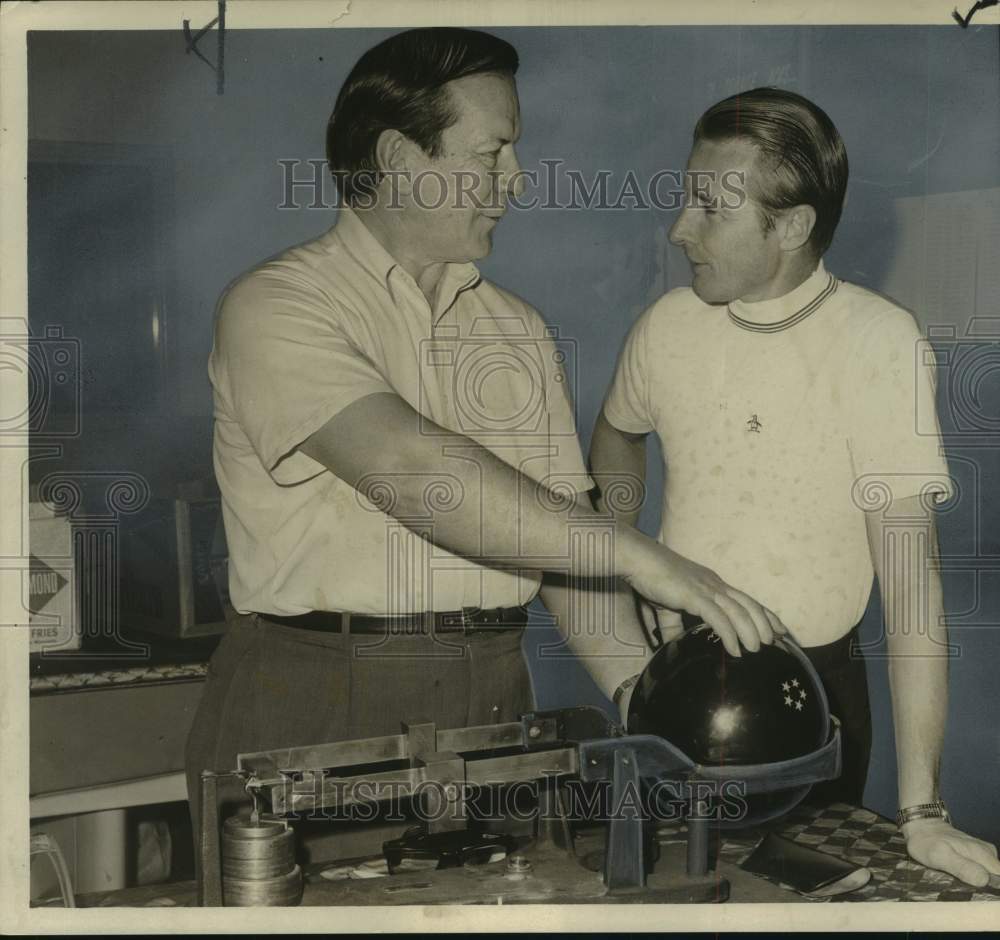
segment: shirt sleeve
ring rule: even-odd
[[[931,495],[939,501],[949,498],[954,492],[943,450],[935,403],[936,393],[935,358],[931,346],[923,337],[912,316],[903,309],[895,308],[876,316],[868,327],[859,331],[851,361],[853,365],[847,388],[853,400],[849,444],[857,488],[873,484],[884,488],[894,501],[922,494]]]
[[[648,327],[651,311],[646,311],[630,329],[619,355],[613,380],[604,401],[603,410],[608,421],[617,428],[628,433],[643,433],[655,430],[649,405],[648,338]]]
[[[358,350],[338,323],[335,308],[314,288],[299,284],[277,273],[257,271],[231,287],[220,302],[210,372],[216,393],[246,434],[261,463],[276,482],[285,486],[302,482],[324,471],[325,467],[296,448],[350,403],[374,393],[394,391],[370,360]]]

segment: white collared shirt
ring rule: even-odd
[[[231,285],[221,300],[209,370],[215,401],[214,463],[222,495],[230,562],[230,590],[236,610],[292,615],[317,609],[379,614],[518,605],[530,601],[540,584],[540,572],[492,570],[438,548],[382,510],[386,487],[372,491],[370,500],[296,448],[349,404],[375,392],[394,392],[435,423],[469,437],[533,479],[565,483],[582,492],[591,488],[577,440],[571,400],[555,334],[530,305],[482,278],[473,264],[446,264],[432,307],[409,274],[383,248],[353,211],[341,208],[338,225],[323,235],[261,264]],[[428,501],[438,507],[462,497],[447,474],[427,478]]]

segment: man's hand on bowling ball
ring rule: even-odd
[[[657,543],[651,543],[655,547],[643,569],[625,578],[631,587],[654,605],[685,611],[700,618],[714,630],[731,656],[741,656],[741,646],[752,652],[759,651],[761,644],[772,644],[775,634],[787,634],[787,629],[775,614],[746,594],[726,583],[712,570],[689,560]]]
[[[992,875],[994,880],[1000,879],[1000,865],[996,846],[967,834],[940,818],[913,820],[902,827],[908,852],[914,860],[928,867],[944,871],[972,886],[982,887],[988,884]]]

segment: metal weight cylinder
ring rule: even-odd
[[[290,906],[300,903],[302,892],[302,874],[294,859],[294,834],[285,820],[264,814],[254,821],[247,813],[225,820],[222,841],[223,902],[227,906]]]
[[[301,900],[303,887],[301,869],[296,865],[292,871],[284,875],[262,880],[251,880],[224,878],[223,883],[224,906],[297,906]]]

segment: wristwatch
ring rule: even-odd
[[[621,700],[625,693],[637,683],[642,674],[635,674],[625,680],[618,686],[613,695],[612,701],[616,707],[620,707]]]
[[[947,823],[951,823],[951,818],[942,799],[935,802],[920,804],[900,809],[896,816],[897,826],[901,827],[906,823],[923,818],[941,818]]]

